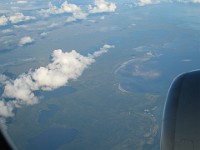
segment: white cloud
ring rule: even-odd
[[[0,84],[4,84],[7,79],[8,79],[5,75],[1,74],[0,75]]]
[[[87,18],[88,14],[82,11],[76,11],[78,12],[74,12],[73,15],[67,18],[66,22],[71,22],[79,20],[83,20]]]
[[[3,15],[4,16],[0,16],[0,26],[2,26],[7,25],[8,21],[7,17]]]
[[[193,3],[200,3],[200,0],[192,0]]]
[[[83,11],[80,7],[74,4],[71,4],[66,1],[64,2],[63,2],[59,8],[55,6],[50,2],[49,4],[49,8],[47,9],[42,9],[40,12],[41,14],[45,16],[50,16],[48,15],[54,14],[52,15],[58,14],[71,13],[72,15],[73,16],[67,17],[66,22],[71,22],[79,20],[82,20],[87,18],[88,14]]]
[[[3,32],[1,33],[10,33],[14,31],[10,29],[6,29],[1,31]]]
[[[95,52],[92,54],[88,54],[88,56],[84,56],[78,53],[74,49],[70,52],[64,52],[60,49],[53,51],[52,56],[51,62],[45,67],[40,67],[37,69],[31,70],[27,73],[21,74],[16,80],[6,79],[4,75],[2,75],[2,80],[4,83],[4,91],[2,97],[5,98],[10,98],[10,101],[4,102],[2,99],[0,102],[0,116],[8,117],[13,115],[13,110],[17,107],[24,105],[32,105],[38,103],[38,97],[34,93],[35,91],[40,90],[53,90],[62,86],[65,86],[68,82],[72,80],[76,80],[80,76],[81,76],[84,70],[90,65],[95,62],[95,58],[107,52],[111,48],[115,46],[106,44],[100,50]]]
[[[147,5],[156,4],[163,2],[170,3],[176,2],[183,3],[200,3],[200,0],[138,0],[139,1],[135,2],[135,5],[138,6],[143,6]]]
[[[76,12],[81,10],[81,8],[74,4],[69,4],[66,0],[61,6],[61,10],[64,12]]]
[[[2,101],[4,100],[0,100],[0,116],[7,117],[11,117],[15,115],[13,113],[14,107],[12,104],[13,103]]]
[[[49,3],[49,8],[47,9],[43,9],[39,12],[45,15],[46,16],[50,15],[51,14],[60,14],[67,13],[71,13],[79,11],[81,11],[81,8],[78,6],[74,4],[71,4],[66,1],[64,2],[63,2],[61,6],[59,7],[61,8],[59,8],[55,6],[50,2]]]
[[[100,50],[101,51],[97,51],[92,54],[92,57],[98,57],[104,53],[105,53],[109,50],[108,49],[114,48],[116,46],[112,45],[105,44]]]
[[[55,28],[59,26],[59,24],[54,22],[52,23],[48,26],[46,27],[51,28]]]
[[[21,46],[32,43],[32,42],[35,40],[28,36],[24,36],[26,37],[22,37],[19,42],[20,47]]]
[[[116,8],[117,8],[116,4],[112,2],[108,2],[104,0],[96,0],[94,1],[95,5],[96,6],[89,5],[89,6],[88,8],[90,13],[96,13],[111,12],[115,12]]]
[[[5,132],[7,130],[6,119],[2,117],[0,117],[0,124],[2,132]],[[0,114],[0,116],[1,116],[1,115]]]
[[[191,62],[193,60],[189,59],[184,59],[180,61],[184,62]]]
[[[67,23],[77,21],[77,19],[75,17],[71,16],[67,18],[66,21]]]
[[[7,82],[5,85],[4,90],[3,97],[11,98],[16,99],[17,103],[21,105],[21,104],[25,104],[30,105],[37,103],[38,101],[37,97],[36,97],[32,91],[39,89],[37,88],[39,87],[35,86],[34,82],[33,82],[30,74],[21,74],[17,79],[8,81]]]
[[[161,2],[160,0],[139,0],[136,2],[136,6],[143,6],[153,4],[157,4]],[[165,2],[165,0],[162,1]],[[169,0],[169,1],[170,1],[171,0]]]
[[[28,2],[25,0],[18,0],[17,3],[20,4],[24,4]]]
[[[152,0],[139,0],[138,3],[139,7],[140,6],[148,5],[153,3]]]
[[[47,36],[48,34],[48,32],[42,32],[40,35],[43,37]]]
[[[13,15],[9,17],[9,21],[14,24],[26,21],[35,19],[35,17],[31,16],[26,16],[22,13],[18,12],[19,13],[16,13]]]
[[[19,28],[28,28],[28,25],[14,25],[14,27],[18,29]]]
[[[74,50],[73,51],[64,53],[61,49],[54,50],[54,51],[52,55],[52,63],[45,67],[41,67],[37,69],[32,73],[32,77],[38,87],[43,90],[51,90],[67,84],[69,80],[77,79],[82,73],[85,68],[87,68],[87,66],[94,62],[94,59],[93,58],[85,57],[81,55]]]

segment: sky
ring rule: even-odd
[[[56,49],[52,52],[51,56],[51,60],[47,66],[42,66],[34,70],[29,70],[28,72],[20,74],[16,79],[11,79],[7,76],[3,74],[0,74],[0,83],[3,88],[3,92],[0,98],[0,113],[1,119],[4,123],[7,117],[14,117],[14,110],[19,108],[23,105],[33,105],[38,103],[39,99],[34,92],[40,90],[46,91],[50,91],[66,85],[71,80],[76,80],[83,72],[88,66],[95,62],[95,58],[100,56],[105,53],[110,49],[116,47],[113,45],[105,44],[97,51],[93,53],[86,56],[81,55],[75,49],[69,52],[65,52],[61,49]],[[105,0],[98,1],[94,1],[94,3],[88,6],[87,12],[85,11],[79,6],[75,4],[65,1],[61,3],[57,6],[50,2],[43,8],[37,7],[41,3],[35,4],[33,1],[19,0],[18,1],[6,2],[2,2],[1,9],[0,23],[2,38],[0,52],[25,46],[32,44],[38,40],[37,38],[41,38],[48,35],[49,31],[45,31],[47,24],[48,28],[52,28],[57,27],[63,25],[63,23],[55,23],[50,21],[44,24],[38,24],[37,22],[44,18],[49,18],[58,15],[67,14],[64,23],[68,23],[86,19],[90,14],[101,13],[105,13],[115,12],[116,8],[116,4],[111,2],[103,1]],[[19,33],[20,34],[19,30],[26,30],[16,42],[14,34]],[[35,37],[29,32],[33,32],[38,29],[42,32],[38,35],[42,37]],[[24,6],[28,6],[28,11],[24,10]],[[35,27],[30,27],[33,25]],[[10,9],[8,13],[8,9]]]
[[[48,36],[49,33],[53,30],[67,24],[88,20],[93,17],[96,17],[100,20],[105,19],[105,14],[116,13],[119,8],[118,3],[128,3],[132,8],[146,7],[149,5],[155,5],[161,3],[200,3],[200,0],[175,0],[177,1],[169,0],[124,0],[126,1],[118,0],[90,0],[84,2],[86,3],[70,0],[72,1],[53,1],[49,2],[38,0],[40,1],[24,0],[14,0],[8,1],[4,0],[0,2],[0,37],[1,35],[0,44],[0,54],[21,47],[25,47],[29,45],[37,43],[37,41]],[[41,66],[35,69],[30,68],[27,72],[23,72],[14,79],[9,77],[4,74],[0,74],[0,83],[3,90],[2,94],[0,97],[0,117],[3,122],[9,117],[13,117],[15,109],[18,109],[27,105],[33,105],[38,103],[41,99],[35,94],[37,90],[50,91],[66,85],[71,81],[78,79],[87,68],[93,63],[95,63],[95,59],[106,53],[111,49],[115,49],[115,45],[110,45],[109,43],[105,43],[96,51],[90,54],[83,55],[75,50],[68,52],[59,48],[52,51],[50,62],[45,66]],[[136,65],[136,70],[135,75],[142,74]],[[144,76],[147,75],[143,73]]]
[[[7,50],[13,49],[37,42],[37,39],[43,38],[48,36],[49,31],[69,23],[76,22],[83,20],[88,20],[96,14],[102,14],[101,19],[104,19],[104,13],[115,13],[119,9],[117,5],[123,1],[116,1],[96,0],[86,1],[85,4],[81,4],[73,3],[73,0],[69,1],[64,1],[60,0],[59,2],[55,1],[49,2],[40,1],[20,0],[13,0],[11,1],[0,1],[0,25],[1,31],[0,33],[1,37],[0,41],[1,43],[0,52],[4,52]],[[124,3],[128,2],[130,6],[135,7],[145,7],[149,5],[157,4],[162,3],[200,3],[200,0],[174,0],[176,1],[170,0],[125,0]],[[60,18],[55,19],[58,15]]]

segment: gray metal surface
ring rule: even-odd
[[[200,150],[200,70],[196,70],[188,73],[183,74],[177,77],[174,81],[170,88],[165,106],[162,125],[161,138],[161,150]]]

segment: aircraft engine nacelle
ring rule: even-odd
[[[161,150],[200,150],[200,70],[196,70],[198,71],[194,71],[182,74],[175,79],[170,88],[164,110],[163,118],[162,122],[161,139]]]

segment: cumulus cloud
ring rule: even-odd
[[[32,20],[36,18],[32,16],[26,16],[22,13],[18,12],[19,13],[16,13],[13,15],[9,17],[9,21],[14,24],[22,22]]]
[[[114,45],[110,45],[106,44],[99,50],[101,51],[97,51],[92,54],[92,57],[98,57],[102,55],[104,53],[105,53],[110,49],[116,47]]]
[[[138,3],[139,6],[143,6],[152,4],[156,4],[160,3],[160,0],[139,0]]]
[[[5,75],[1,74],[0,75],[0,84],[4,84],[7,79],[7,77]]]
[[[90,13],[96,13],[111,12],[115,12],[116,8],[117,8],[116,4],[112,2],[108,2],[104,0],[95,0],[94,2],[94,6],[90,5],[88,7]]]
[[[187,3],[200,3],[200,0],[137,0],[139,1],[135,2],[135,5],[138,6],[144,6],[153,4],[157,4],[163,2],[172,3],[172,2]]]
[[[191,62],[193,60],[189,59],[184,59],[180,61],[184,62]]]
[[[26,16],[22,13],[18,12],[18,13],[13,14],[15,15],[7,16],[8,17],[4,16],[6,15],[0,16],[0,26],[4,26],[8,24],[9,23],[15,24],[20,23],[26,21],[32,20],[36,18],[32,16]]]
[[[79,20],[82,20],[87,18],[88,14],[83,11],[80,7],[74,4],[71,4],[66,1],[62,3],[60,7],[54,6],[50,1],[49,4],[49,8],[47,9],[43,9],[39,12],[43,15],[47,17],[47,16],[52,15],[60,14],[69,13],[73,15],[69,17],[67,17],[66,22],[71,22]]]
[[[200,0],[192,0],[193,3],[200,3]]]
[[[167,2],[173,2],[186,3],[184,4],[191,3],[200,3],[200,0],[180,0],[172,1],[168,0]]]
[[[49,3],[49,8],[47,9],[43,9],[39,12],[45,15],[46,16],[47,16],[51,14],[56,14],[71,13],[81,11],[81,8],[78,6],[74,4],[71,4],[66,1],[62,3],[60,7],[61,8],[59,8],[55,6],[50,2]]]
[[[2,26],[7,25],[8,21],[7,17],[3,15],[4,16],[0,16],[0,26]]]
[[[138,3],[139,6],[142,6],[152,4],[152,0],[139,0]]]
[[[82,11],[78,11],[76,12],[75,12],[71,15],[73,16],[68,17],[66,21],[67,22],[71,22],[79,20],[83,20],[87,18],[88,14]]]
[[[11,104],[13,103],[2,101],[4,100],[0,100],[0,115],[4,117],[10,117],[14,116],[13,109],[14,111],[14,105]]]
[[[46,91],[53,90],[66,85],[70,81],[75,80],[82,75],[83,71],[90,65],[95,62],[95,58],[107,52],[111,48],[115,46],[106,44],[98,51],[97,51],[92,54],[88,54],[88,56],[84,56],[73,50],[70,52],[64,52],[60,49],[53,51],[51,61],[46,67],[40,67],[34,70],[29,70],[29,72],[22,74],[14,80],[8,79],[2,74],[0,77],[4,84],[4,90],[2,96],[4,98],[10,99],[9,101],[5,101],[1,100],[0,103],[0,116],[5,117],[9,117],[13,116],[13,111],[16,107],[20,107],[23,105],[32,105],[38,103],[39,98],[35,95],[34,91],[41,90]]]
[[[6,29],[1,31],[3,32],[1,33],[10,33],[14,31],[10,29]]]
[[[39,35],[42,37],[44,37],[48,35],[48,32],[43,32]]]
[[[20,4],[26,4],[28,2],[25,0],[18,0],[17,3]]]
[[[39,87],[35,86],[34,82],[33,82],[30,74],[22,74],[24,75],[20,75],[17,79],[8,81],[7,82],[5,85],[4,90],[3,97],[9,98],[16,99],[16,102],[21,105],[24,104],[30,105],[35,104],[39,101],[32,91],[39,89],[37,88]]]
[[[93,58],[85,57],[81,55],[74,50],[68,53],[68,52],[65,53],[60,49],[56,50],[55,50],[52,55],[52,63],[45,67],[41,67],[37,69],[32,73],[32,77],[35,82],[36,86],[43,90],[50,90],[63,86],[67,84],[69,80],[76,79],[80,76],[85,68],[87,68],[87,66],[94,62],[94,59]]]
[[[69,4],[66,0],[61,6],[60,10],[61,8],[61,12],[74,12],[82,10],[81,9],[81,8],[74,4]]]
[[[51,28],[55,28],[59,26],[59,24],[54,22],[52,23],[48,26],[46,27]]]
[[[32,43],[33,41],[34,43],[34,39],[28,36],[24,36],[26,37],[22,37],[19,42],[20,47],[21,46]]]
[[[14,27],[18,29],[19,28],[24,28],[24,29],[29,27],[27,26],[29,25],[14,25]]]

